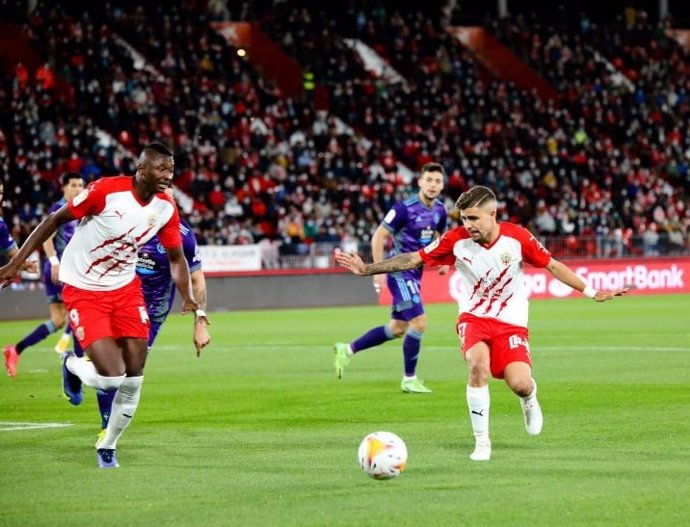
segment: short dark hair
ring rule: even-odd
[[[446,174],[444,168],[440,163],[430,162],[425,164],[421,167],[420,174],[424,174],[426,172],[439,172],[445,177]]]
[[[160,142],[151,142],[144,147],[143,152],[146,153],[154,153],[165,156],[170,157],[174,157],[172,152],[167,146]]]
[[[475,186],[460,195],[455,205],[457,209],[461,211],[470,208],[478,207],[491,201],[496,202],[497,200],[496,196],[492,190],[484,186]]]
[[[83,176],[80,173],[72,171],[68,171],[68,172],[63,173],[61,177],[61,181],[63,186],[68,185],[71,180],[74,179],[79,179],[83,180]]]

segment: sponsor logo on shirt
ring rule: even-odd
[[[428,254],[438,247],[438,246],[440,242],[440,238],[438,238],[435,240],[430,244],[424,248],[424,252]]]
[[[89,189],[85,187],[78,195],[74,197],[72,201],[72,205],[76,207],[78,206],[85,201],[89,194]]]

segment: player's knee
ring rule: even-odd
[[[467,362],[469,377],[471,381],[478,382],[482,385],[487,382],[491,372],[490,369],[490,362],[487,360],[483,360],[476,358],[468,358]]]
[[[427,324],[427,323],[426,319],[422,320],[418,320],[410,323],[410,325],[411,329],[412,329],[418,333],[422,334],[426,330]]]
[[[97,388],[105,391],[114,390],[118,389],[124,380],[126,375],[114,376],[103,376],[97,373]]]
[[[54,316],[50,318],[52,322],[55,327],[56,330],[62,329],[66,324],[66,320],[65,317],[58,316]]]
[[[533,383],[531,377],[520,377],[518,378],[506,378],[506,382],[512,391],[517,395],[521,397],[525,397],[531,394],[533,387]]]
[[[390,325],[391,332],[394,338],[400,338],[405,335],[408,327],[407,323],[396,321]]]

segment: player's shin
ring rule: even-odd
[[[471,422],[475,437],[475,447],[474,452],[470,455],[470,459],[474,461],[488,461],[491,456],[491,443],[489,437],[489,420],[490,398],[488,385],[480,387],[473,387],[468,385],[466,393]]]
[[[115,396],[109,421],[105,436],[102,441],[98,443],[97,449],[115,449],[119,438],[130,423],[135,413],[138,406],[143,380],[143,376],[136,377],[126,377],[120,386]]]
[[[489,420],[490,400],[489,387],[486,385],[481,387],[475,387],[467,386],[466,395],[470,418],[474,434],[477,440],[489,437]]]
[[[421,346],[421,340],[424,334],[409,328],[403,340],[404,373],[406,378],[413,378],[416,374],[416,369]]]

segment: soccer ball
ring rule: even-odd
[[[405,469],[407,461],[407,449],[405,444],[401,438],[391,432],[379,431],[367,435],[360,444],[358,451],[358,458],[360,466],[364,472],[372,478],[382,480],[397,477]]]

